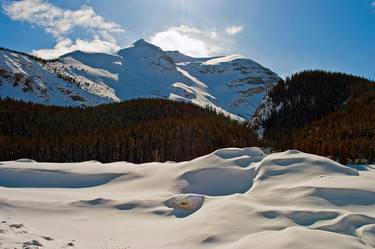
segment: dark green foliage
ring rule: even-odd
[[[290,136],[284,136],[274,145],[280,148],[296,148],[307,152],[331,157],[336,160],[337,159],[343,163],[349,162],[362,162],[364,158],[369,162],[375,162],[375,92],[371,92],[363,96],[351,101],[344,107],[337,110],[322,118],[309,123],[291,133]]]
[[[373,161],[375,150],[374,137],[375,125],[375,82],[366,79],[345,74],[320,71],[306,71],[294,75],[284,81],[279,82],[277,86],[271,91],[270,95],[276,106],[282,103],[282,107],[279,112],[275,111],[265,123],[265,138],[276,150],[295,149],[326,156],[330,156],[343,162],[348,160],[367,159]]]
[[[244,125],[218,114],[211,110],[201,108],[195,105],[159,99],[141,99],[87,108],[67,108],[27,103],[6,99],[0,101],[0,161],[24,158],[30,158],[40,161],[71,162],[91,160],[97,160],[102,162],[125,161],[137,163],[152,161],[165,161],[169,160],[178,161],[189,160],[209,153],[219,148],[230,147],[259,146],[259,142],[255,133]]]

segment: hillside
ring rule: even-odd
[[[162,98],[189,102],[203,107],[207,106],[238,120],[243,121],[251,116],[267,91],[280,79],[278,75],[257,63],[240,55],[236,55],[208,58],[195,58],[184,55],[176,51],[164,51],[160,48],[141,39],[131,45],[113,54],[99,53],[91,53],[76,51],[66,54],[54,60],[44,60],[22,53],[0,48],[0,96],[15,99],[62,106],[94,106],[99,104],[116,102],[138,98]]]
[[[139,99],[87,108],[60,107],[21,102],[8,99],[0,100],[0,161],[13,160],[21,158],[32,158],[39,161],[60,162],[76,162],[88,160],[97,160],[103,162],[126,161],[136,163],[154,161],[180,161],[189,160],[211,152],[219,148],[237,146],[250,146],[259,145],[259,141],[255,133],[245,125],[232,120],[222,114],[218,114],[213,110],[202,108],[193,104],[160,99]]]
[[[363,78],[345,74],[320,71],[306,71],[294,75],[284,81],[280,81],[270,92],[258,109],[250,122],[251,127],[263,132],[263,137],[275,150],[298,149],[312,153],[331,157],[345,162],[360,159],[374,160],[375,152],[375,82]]]

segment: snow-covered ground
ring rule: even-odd
[[[31,160],[0,162],[0,248],[57,248],[123,249],[127,248],[148,249],[166,248],[175,249],[209,248],[226,249],[281,249],[337,248],[344,249],[375,248],[375,167],[370,165],[347,167],[325,158],[296,151],[291,151],[266,155],[258,148],[233,149],[220,150],[206,156],[182,163],[151,163],[138,165],[122,162],[103,164],[94,161],[79,163],[38,163]]]

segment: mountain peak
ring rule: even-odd
[[[129,52],[131,54],[137,53],[136,54],[142,53],[141,54],[145,53],[144,49],[145,50],[149,52],[151,51],[156,52],[162,52],[162,50],[161,48],[150,43],[143,39],[138,39],[140,40],[135,41],[132,45],[122,49],[117,52],[118,55],[123,56],[129,56]]]
[[[133,44],[134,47],[151,47],[160,48],[148,42],[143,39],[140,39],[135,42]]]

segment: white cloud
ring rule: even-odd
[[[152,43],[160,47],[164,50],[178,50],[184,54],[196,57],[201,57],[214,56],[231,51],[230,47],[233,47],[234,37],[235,34],[242,32],[243,28],[242,26],[228,26],[225,30],[219,31],[215,29],[208,30],[204,30],[194,27],[183,25],[179,26],[175,26],[167,28],[166,29],[151,36],[149,39]]]
[[[20,0],[22,1],[7,2],[2,5],[4,12],[12,19],[18,21],[24,21],[34,25],[42,27],[45,31],[53,35],[56,39],[57,45],[52,49],[45,49],[33,51],[35,54],[44,58],[52,58],[74,50],[92,51],[111,52],[119,48],[114,35],[125,32],[121,26],[113,22],[106,20],[95,12],[93,8],[84,5],[79,10],[69,10],[63,9],[52,4],[45,0]],[[69,38],[69,34],[76,28],[83,28],[90,34],[87,40],[77,39],[73,41]]]
[[[205,31],[192,27],[182,25],[177,27],[170,27],[163,31],[157,33],[150,37],[150,41],[154,44],[160,47],[164,50],[177,50],[187,55],[199,57],[210,56],[219,53],[224,50],[222,49],[219,34],[215,30]]]
[[[233,36],[237,34],[242,32],[243,30],[243,26],[241,25],[234,25],[226,27],[226,33],[231,36]]]
[[[96,37],[90,40],[76,39],[74,42],[68,38],[64,39],[58,41],[54,48],[50,49],[45,49],[33,50],[33,54],[41,58],[55,58],[67,53],[77,50],[88,52],[108,52],[117,51],[120,47],[115,43],[98,38],[100,37]]]

